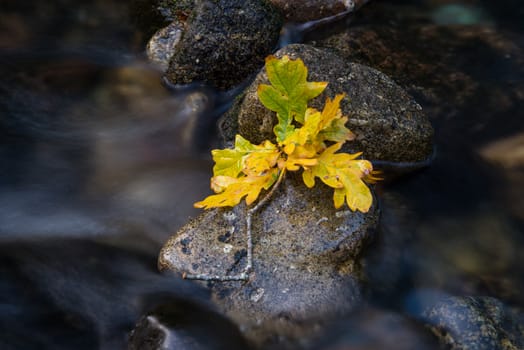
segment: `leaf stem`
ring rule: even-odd
[[[245,271],[248,275],[252,271],[253,265],[253,248],[251,226],[252,228],[252,215],[260,209],[272,196],[281,183],[284,177],[285,173],[285,167],[280,173],[278,178],[276,182],[272,187],[270,191],[251,209],[247,210],[246,219],[247,243],[247,263]]]
[[[222,276],[218,275],[198,274],[191,274],[183,273],[182,278],[190,280],[217,281],[221,282],[232,281],[248,281],[250,274],[253,270],[253,251],[252,228],[252,217],[260,208],[266,204],[276,191],[283,179],[286,171],[285,168],[281,170],[277,180],[270,190],[265,195],[255,206],[247,210],[246,215],[246,225],[247,247],[247,262],[242,272],[236,275],[226,275]]]

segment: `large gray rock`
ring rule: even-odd
[[[345,144],[342,151],[363,151],[365,159],[380,160],[395,162],[417,162],[428,158],[432,152],[432,142],[433,130],[421,107],[401,88],[385,75],[376,70],[359,64],[349,63],[328,49],[318,49],[311,46],[295,44],[287,46],[276,53],[277,58],[287,55],[293,58],[301,58],[308,68],[308,81],[326,81],[330,83],[323,94],[311,101],[311,105],[319,110],[323,107],[326,97],[333,97],[339,93],[344,93],[348,96],[341,103],[343,114],[349,116],[348,126],[356,135],[356,140]],[[257,95],[257,88],[260,83],[269,83],[264,68],[247,91],[238,115],[238,123],[239,133],[252,142],[259,143],[266,139],[275,139],[272,129],[277,117],[261,104]]]
[[[313,189],[306,188],[298,177],[288,177],[269,203],[253,218],[254,260],[254,272],[248,282],[232,282],[211,284],[215,301],[224,312],[239,324],[249,338],[256,343],[266,343],[272,339],[288,339],[295,342],[299,339],[307,339],[318,326],[316,322],[321,322],[349,311],[361,301],[360,270],[358,259],[364,245],[370,238],[378,219],[378,211],[374,205],[367,214],[351,212],[346,208],[336,211],[332,204],[332,190],[319,184]],[[245,264],[246,245],[245,234],[245,206],[240,205],[232,209],[209,210],[185,226],[164,245],[159,258],[159,268],[178,272],[223,274],[240,272]]]
[[[228,89],[236,85],[253,73],[262,65],[265,57],[272,52],[278,40],[282,22],[279,12],[269,4],[262,0],[196,0],[194,8],[186,22],[187,29],[179,43],[176,47],[166,75],[171,82],[177,84],[187,84],[193,82],[204,82],[223,90]]]

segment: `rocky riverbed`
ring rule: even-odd
[[[289,180],[255,219],[255,272],[248,282],[216,282],[208,284],[219,309],[239,326],[249,341],[258,346],[309,347],[332,319],[350,314],[365,302],[362,293],[371,272],[363,268],[362,252],[378,248],[371,243],[378,232],[380,211],[375,205],[369,214],[357,214],[347,210],[337,211],[320,203],[329,203],[325,188],[309,192],[296,181]],[[342,105],[343,114],[350,116],[347,125],[356,135],[355,141],[347,144],[345,151],[358,151],[380,164],[416,170],[419,164],[428,165],[433,154],[433,130],[424,108],[416,101],[419,97],[433,116],[438,116],[449,103],[464,104],[478,89],[464,71],[456,73],[441,59],[428,58],[422,37],[406,49],[411,42],[399,39],[407,28],[385,24],[378,26],[373,24],[353,27],[325,38],[311,40],[308,45],[287,45],[274,53],[277,57],[288,56],[302,59],[308,68],[309,80],[329,82],[326,91],[311,104],[319,109],[326,97],[345,92],[347,96]],[[221,274],[239,272],[245,263],[244,206],[230,210],[219,209],[206,212],[184,227],[167,242],[159,256],[159,268],[179,272]],[[261,105],[256,92],[259,85],[268,81],[263,68],[222,119],[220,125],[225,144],[230,144],[237,133],[254,143],[273,138],[272,128],[276,117]],[[309,6],[320,6],[318,13],[332,14],[339,5],[327,1],[296,5],[285,2],[274,2],[287,19],[313,19],[302,13]],[[497,335],[480,335],[476,338],[461,338],[461,330],[454,329],[459,340],[440,339],[455,348],[480,348],[507,344]],[[455,45],[464,45],[472,38],[493,42],[495,34],[484,28],[459,31]],[[434,309],[424,309],[423,313],[414,316],[433,333],[421,337],[429,340],[438,333]],[[227,64],[215,53],[215,62],[207,60],[208,83],[214,84],[213,69]],[[499,331],[509,334],[507,346],[518,346],[522,335],[517,328]],[[432,24],[425,30],[416,29],[411,35],[432,36],[433,31],[454,29]],[[393,259],[392,267],[399,263],[397,253],[386,249],[381,252],[389,255],[378,260]],[[172,59],[166,75],[175,82],[176,59]],[[194,38],[206,38],[206,32],[196,33],[190,31],[187,35],[195,46]],[[376,44],[381,36],[398,38],[399,42]],[[518,50],[499,41],[500,50]],[[183,45],[173,50],[175,56],[185,50]],[[238,41],[230,37],[226,50]],[[461,83],[450,88],[445,86],[458,79]],[[396,243],[404,244],[408,238],[405,233],[398,233],[405,237]],[[369,13],[373,16],[378,9],[370,5]],[[511,317],[516,323],[520,316],[518,312]],[[364,9],[361,15],[364,22],[367,18]],[[523,56],[515,51],[517,62]],[[491,325],[497,333],[499,324]],[[274,51],[266,48],[266,56]],[[439,41],[426,39],[436,45]],[[444,95],[452,97],[443,102]],[[425,333],[422,327],[416,334]],[[431,348],[431,340],[424,346]],[[341,6],[339,12],[349,9]],[[442,74],[455,75],[447,78]]]
[[[0,72],[0,161],[0,258],[3,273],[0,345],[2,349],[220,349],[518,349],[523,347],[523,229],[522,123],[519,117],[524,106],[524,35],[520,24],[524,8],[518,0],[394,1],[134,0],[127,3],[93,0],[77,2],[62,0],[28,7],[13,1],[0,5]],[[373,205],[366,214],[332,206],[332,190],[319,183],[309,190],[298,175],[288,175],[269,201],[253,215],[253,270],[248,281],[189,281],[182,278],[183,273],[235,274],[246,266],[246,205],[198,212],[191,204],[206,195],[211,170],[209,147],[230,147],[236,133],[255,143],[271,138],[275,116],[258,102],[257,87],[268,80],[263,64],[267,55],[301,58],[309,68],[309,81],[326,81],[330,85],[310,104],[321,109],[326,98],[345,93],[341,107],[356,138],[343,146],[345,152],[363,152],[385,179],[372,187]]]

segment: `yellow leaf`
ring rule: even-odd
[[[229,186],[239,181],[238,178],[234,177],[219,175],[211,178],[210,185],[211,189],[216,193],[218,193],[222,192]]]
[[[284,147],[284,151],[289,155],[295,151],[295,146],[303,146],[307,144],[311,144],[316,141],[315,139],[319,131],[319,127],[321,119],[321,112],[311,113],[306,113],[304,124],[302,127],[296,129],[285,138],[281,143]]]
[[[311,145],[307,145],[303,146],[293,146],[293,152],[289,154],[285,162],[285,166],[288,170],[293,171],[297,171],[301,167],[306,168],[317,164],[317,153],[315,148]]]
[[[255,146],[255,150],[246,156],[244,160],[244,166],[242,171],[247,175],[259,175],[276,166],[276,164],[281,152],[279,151],[277,147],[270,142],[266,140],[261,146]]]
[[[245,176],[238,178],[223,176],[217,176],[212,178],[212,186],[214,190],[219,190],[220,193],[209,196],[203,200],[194,204],[195,208],[202,208],[207,209],[217,207],[224,207],[228,206],[232,207],[236,205],[246,196],[246,203],[249,205],[257,199],[262,189],[269,189],[277,179],[278,173],[278,168],[273,168],[266,173],[260,176]]]
[[[340,103],[345,96],[344,94],[339,94],[332,100],[328,97],[326,100],[322,113],[322,127],[329,125],[335,118],[340,118],[342,114],[340,108]]]
[[[320,131],[319,135],[319,139],[324,140],[336,142],[343,142],[353,140],[355,139],[355,136],[345,125],[348,119],[347,117],[341,117],[343,118],[338,118],[332,121],[331,124],[325,127]]]
[[[350,168],[340,170],[340,180],[343,184],[343,188],[339,188],[335,189],[335,192],[339,191],[339,194],[334,194],[335,207],[337,207],[337,195],[344,195],[348,206],[351,210],[356,211],[367,212],[371,206],[372,202],[372,195],[370,190],[362,180],[362,174]]]
[[[358,210],[362,212],[367,212],[372,204],[372,193],[362,179],[372,172],[372,166],[369,161],[356,159],[360,154],[335,153],[341,148],[342,143],[337,143],[327,148],[318,158],[317,164],[304,170],[303,177],[304,184],[309,187],[313,187],[314,183],[314,178],[317,177],[327,185],[335,189],[333,198],[335,207],[339,208],[345,201],[351,210]]]
[[[238,177],[242,172],[247,173],[260,173],[274,166],[279,155],[279,151],[277,147],[269,141],[265,141],[262,145],[254,145],[240,135],[236,135],[234,149],[212,150],[212,155],[215,162],[213,172],[215,176],[224,175],[222,176]]]
[[[347,117],[343,117],[340,107],[340,103],[345,96],[344,94],[337,94],[332,101],[328,96],[322,114],[322,118],[321,120],[319,140],[324,141],[324,140],[336,142],[343,142],[355,139],[354,134],[347,128],[344,126],[347,121]]]
[[[384,179],[381,177],[382,173],[380,170],[372,170],[370,173],[365,176],[363,180],[367,183],[369,184],[373,184]]]
[[[369,161],[358,159],[361,153],[352,154],[338,153],[344,142],[354,139],[354,134],[346,127],[347,117],[343,116],[339,105],[345,95],[339,94],[332,100],[328,98],[321,112],[313,108],[307,108],[307,102],[321,93],[328,83],[307,81],[307,69],[301,59],[291,60],[287,55],[280,59],[271,56],[266,59],[266,69],[271,85],[259,85],[258,92],[259,100],[268,108],[277,113],[278,122],[274,129],[278,145],[267,141],[255,146],[238,134],[235,139],[235,148],[211,151],[215,162],[214,176],[211,180],[211,187],[216,193],[194,205],[201,208],[236,206],[244,197],[248,205],[256,200],[263,189],[269,189],[275,182],[279,174],[283,176],[286,171],[303,170],[302,178],[307,187],[313,187],[317,177],[325,184],[334,189],[333,199],[336,209],[346,203],[351,210],[368,211],[372,202],[371,192],[365,182],[372,183],[380,179]]]
[[[243,168],[243,159],[249,152],[253,150],[253,146],[250,142],[239,135],[236,135],[234,149],[211,150],[211,151],[214,162],[213,172],[215,176],[220,175],[233,177],[237,177],[241,172]]]

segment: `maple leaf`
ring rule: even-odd
[[[277,113],[278,121],[277,125],[273,129],[278,142],[282,142],[294,129],[293,120],[303,123],[305,112],[307,108],[307,102],[311,99],[319,95],[327,86],[327,82],[307,82],[307,69],[301,60],[291,60],[287,55],[279,59],[273,56],[267,57],[265,62],[267,74],[271,85],[261,84],[258,88],[257,93],[262,104],[267,108]]]
[[[372,204],[372,193],[362,179],[372,172],[372,166],[369,161],[356,159],[361,153],[352,154],[342,153],[335,153],[341,148],[342,142],[333,145],[324,150],[318,158],[317,164],[304,170],[302,175],[303,180],[307,187],[312,188],[315,184],[315,177],[319,178],[327,185],[335,189],[333,198],[335,208],[340,208],[345,201],[350,209],[354,211],[358,210],[362,212],[367,212]]]

